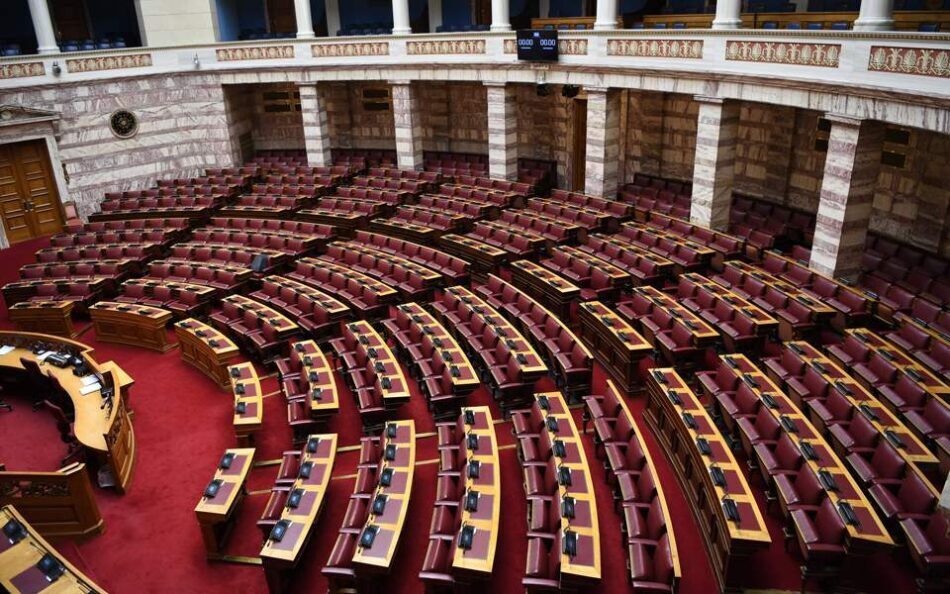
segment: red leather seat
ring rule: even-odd
[[[900,525],[906,537],[911,558],[922,575],[923,584],[930,590],[936,591],[940,590],[939,583],[946,587],[946,582],[950,575],[950,537],[948,537],[948,517],[941,511],[936,511],[925,521],[907,518],[901,521]]]
[[[634,542],[628,545],[628,553],[630,569],[630,575],[635,591],[652,594],[669,594],[673,592],[675,587],[672,554],[667,534],[664,533],[655,545],[646,543]]]
[[[870,487],[868,493],[885,519],[901,521],[907,519],[926,521],[935,509],[937,502],[937,496],[921,475],[912,471],[907,473],[899,485],[893,485],[875,484]]]
[[[844,523],[830,498],[825,498],[816,511],[803,509],[791,510],[791,519],[796,532],[801,553],[805,560],[806,566],[816,563],[840,563],[845,554],[844,541],[846,530]]]
[[[906,468],[906,462],[888,441],[881,439],[870,456],[856,453],[848,455],[846,459],[860,482],[868,486],[874,484],[899,485],[903,478]]]
[[[818,510],[818,506],[827,495],[814,470],[806,466],[794,475],[781,474],[774,477],[776,492],[782,510],[785,515],[797,510],[814,512]]]

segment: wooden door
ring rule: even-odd
[[[291,33],[296,34],[297,29],[294,0],[266,0],[266,5],[271,33]]]
[[[45,140],[36,140],[27,142],[0,145],[0,215],[8,240],[11,244],[37,237],[50,235],[63,230],[63,215],[49,161]]]
[[[576,99],[574,102],[574,115],[573,122],[574,126],[573,135],[573,147],[572,190],[582,192],[585,190],[586,174],[586,154],[587,132],[587,99]]]
[[[58,41],[77,40],[85,40],[91,36],[88,24],[85,0],[51,0],[50,5],[51,15],[56,32]]]

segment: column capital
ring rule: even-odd
[[[709,104],[716,105],[721,105],[725,103],[726,99],[719,97],[704,95],[694,95],[694,99],[696,102]]]
[[[410,86],[412,83],[412,81],[408,79],[396,79],[386,81],[392,86]]]
[[[833,123],[853,127],[859,127],[864,123],[870,121],[870,119],[835,113],[826,113],[823,117]]]
[[[510,83],[502,81],[482,81],[484,86],[489,87],[496,87],[503,88],[507,87]]]
[[[586,93],[591,94],[606,94],[613,89],[609,87],[601,86],[585,86],[584,89]]]

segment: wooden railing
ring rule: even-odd
[[[104,524],[94,496],[92,485],[85,464],[75,463],[54,472],[0,472],[0,506],[12,504],[29,523],[45,537],[84,537],[100,533]]]
[[[777,29],[786,29],[789,23],[797,23],[805,30],[808,23],[821,23],[823,30],[829,30],[834,23],[847,23],[850,30],[858,16],[858,12],[797,12],[763,13],[745,13],[741,15],[743,28],[763,29],[766,22],[775,23]],[[950,11],[894,11],[895,30],[910,31],[917,31],[921,24],[930,23],[937,23],[941,31],[950,30]],[[714,14],[664,14],[644,16],[643,21],[645,29],[653,29],[658,23],[666,24],[666,28],[671,29],[675,23],[682,23],[688,28],[710,29]],[[572,21],[577,19],[556,19],[554,20]]]

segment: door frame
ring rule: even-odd
[[[41,140],[45,142],[55,188],[59,199],[59,206],[64,223],[67,219],[63,205],[71,199],[60,154],[52,123],[60,119],[57,113],[11,106],[0,106],[0,109],[9,110],[15,114],[13,119],[0,123],[0,144],[9,144],[34,140]],[[0,221],[0,249],[10,247],[4,225]],[[77,204],[77,212],[81,210]]]
[[[571,144],[571,164],[572,162],[570,185],[572,191],[584,193],[586,185],[586,161],[587,139],[587,99],[586,94],[572,99],[572,111],[571,129],[572,133]]]

